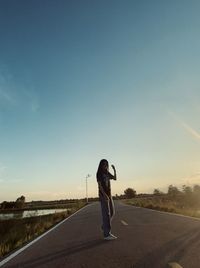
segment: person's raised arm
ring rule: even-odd
[[[115,175],[113,175],[109,173],[111,179],[116,180],[117,180],[117,176],[115,166],[113,165],[110,166],[113,168],[114,174]]]

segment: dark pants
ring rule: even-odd
[[[111,232],[111,222],[115,212],[114,209],[114,205],[112,197],[109,198],[109,201],[106,201],[104,197],[100,194],[99,198],[100,198],[101,207],[102,213],[102,218],[103,224],[102,224],[104,235],[104,237],[107,237]]]

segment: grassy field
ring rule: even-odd
[[[123,202],[127,204],[135,206],[140,207],[162,211],[175,213],[194,217],[200,217],[200,208],[195,206],[196,207],[188,206],[184,204],[178,200],[172,200],[170,199],[166,196],[156,196],[152,197],[149,197],[128,199],[124,199]]]
[[[32,240],[46,231],[55,225],[59,222],[66,218],[82,207],[87,204],[84,202],[74,202],[72,207],[70,204],[70,211],[53,214],[35,217],[21,219],[17,219],[5,220],[0,221],[0,258],[6,255],[12,251],[22,246],[28,242]]]

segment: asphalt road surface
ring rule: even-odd
[[[200,220],[146,209],[129,206],[115,201],[116,213],[112,226],[112,232],[119,238],[114,241],[104,241],[100,227],[101,223],[100,207],[99,203],[90,204],[81,210],[52,231],[5,264],[4,263],[3,268],[67,268],[164,268],[169,267],[200,268]]]

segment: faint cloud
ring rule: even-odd
[[[12,79],[11,75],[8,74],[4,72],[0,69],[0,100],[1,102],[5,102],[12,105],[16,104],[16,100],[12,92],[13,87],[12,83]]]
[[[44,190],[43,192],[43,190],[39,191],[33,191],[26,193],[29,195],[33,195],[37,196],[42,195],[46,196],[47,195],[51,192],[47,191]]]
[[[200,140],[200,135],[197,131],[187,124],[185,122],[181,122],[181,124],[185,130],[193,136],[193,138]]]
[[[25,90],[24,89],[23,93],[25,97],[24,103],[25,102],[27,102],[28,107],[31,111],[35,113],[36,112],[38,111],[40,107],[39,102],[39,100],[35,90],[32,88],[30,88]]]
[[[56,200],[65,199],[67,198],[67,193],[65,192],[54,192],[43,190],[40,191],[35,191],[27,192],[26,195],[27,197],[28,195],[29,199],[37,199],[46,200],[44,199],[49,200],[53,200],[58,199]]]
[[[1,100],[5,100],[11,103],[13,103],[13,99],[9,93],[8,93],[4,87],[2,87],[1,83],[0,85],[0,98]]]
[[[38,102],[34,101],[33,101],[31,105],[31,109],[33,112],[37,112],[38,111],[40,107]]]
[[[188,133],[195,139],[199,141],[200,141],[200,133],[199,133],[193,128],[185,122],[179,118],[178,117],[176,114],[170,111],[168,111],[168,113],[174,120],[178,122],[181,127],[185,129],[187,133]]]
[[[10,178],[9,183],[18,183],[23,181],[23,179],[19,179],[15,178],[17,179],[11,179]]]
[[[35,113],[39,110],[40,105],[39,104],[38,96],[35,91],[32,84],[31,85],[17,84],[14,78],[6,69],[1,66],[0,67],[0,102],[2,105],[6,105],[6,107],[10,106],[14,106],[18,108],[22,108],[23,107]]]
[[[184,184],[200,184],[200,171],[197,172],[188,177],[183,178],[182,180]]]
[[[0,178],[0,182],[2,183],[11,184],[9,183],[16,184],[22,182],[24,181],[21,179],[10,179],[6,178],[8,179],[2,178]]]
[[[4,171],[7,167],[3,165],[0,163],[0,172]]]
[[[54,192],[56,193],[52,193],[52,196],[56,199],[66,199],[66,192]]]
[[[5,181],[4,177],[3,179],[5,171],[5,170],[8,168],[1,163],[0,164],[0,183],[6,182]]]
[[[83,185],[79,185],[77,188],[77,191],[80,192],[84,192],[85,191],[85,187]]]
[[[6,166],[2,163],[0,163],[0,183],[4,183],[8,184],[12,183],[13,184],[18,183],[23,181],[23,179],[19,178],[8,178],[8,174],[5,173],[7,173],[6,171],[8,170],[7,166]]]
[[[5,171],[7,168],[7,167],[0,163],[0,178],[1,176]]]

